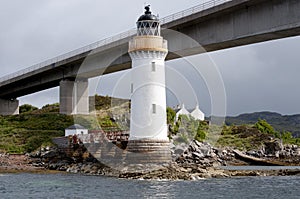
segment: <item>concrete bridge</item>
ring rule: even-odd
[[[168,40],[169,46],[169,53],[166,60],[175,59],[181,57],[228,48],[288,37],[300,35],[300,0],[214,0],[161,19],[162,27],[166,29],[162,32],[164,38]],[[0,114],[7,115],[14,114],[18,114],[18,108],[19,104],[17,98],[32,93],[54,87],[60,86],[60,112],[64,114],[88,114],[88,78],[131,68],[131,61],[127,52],[128,48],[128,41],[135,35],[135,30],[133,30],[95,43],[60,56],[7,76],[0,78]],[[175,33],[170,30],[179,32],[193,39],[201,45],[179,40]]]

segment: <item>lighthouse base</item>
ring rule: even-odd
[[[127,146],[127,150],[126,163],[129,164],[161,164],[170,163],[171,161],[171,157],[170,142],[165,140],[129,140]]]

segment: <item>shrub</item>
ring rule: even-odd
[[[195,140],[200,141],[200,142],[204,140],[205,140],[205,139],[207,135],[207,133],[203,130],[198,128],[196,136],[195,135]]]
[[[29,104],[23,104],[25,105],[21,105],[19,108],[19,112],[22,113],[30,112],[38,109],[38,108]]]
[[[273,127],[268,123],[267,122],[266,120],[259,119],[258,122],[255,123],[255,127],[262,133],[270,134],[274,134],[275,131]]]
[[[167,108],[166,110],[167,114],[167,123],[170,124],[175,122],[175,119],[176,113],[172,108],[168,107]]]

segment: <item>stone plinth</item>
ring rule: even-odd
[[[126,161],[124,161],[128,164],[152,164],[150,163],[159,164],[170,163],[171,161],[170,141],[160,140],[130,140],[128,143],[127,148],[127,152]]]

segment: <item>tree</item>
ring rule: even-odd
[[[42,107],[42,109],[51,108],[59,108],[59,103],[54,103],[52,104],[47,104]]]
[[[173,124],[175,121],[176,112],[171,108],[169,107],[168,106],[166,110],[167,114],[167,124]]]
[[[283,132],[281,137],[283,141],[283,142],[288,143],[291,141],[292,141],[293,137],[291,132],[284,132],[284,134]]]
[[[21,105],[19,108],[19,112],[21,113],[30,112],[38,109],[38,108],[29,104],[23,104],[25,105]]]
[[[197,131],[197,135],[196,133],[195,140],[196,140],[200,142],[202,142],[204,139],[205,141],[205,139],[207,135],[206,131],[205,131],[202,129],[198,128]]]
[[[206,139],[207,135],[207,131],[209,127],[207,122],[203,121],[199,121],[197,131],[195,136],[195,140],[200,141],[204,141]]]
[[[259,119],[258,122],[255,123],[255,126],[261,133],[272,134],[274,135],[275,133],[275,131],[273,127],[265,120]]]
[[[177,134],[179,126],[180,125],[176,123],[178,122],[175,123],[176,112],[171,108],[169,107],[168,106],[166,110],[167,118],[167,122],[170,134],[169,136],[171,136],[171,134]]]

